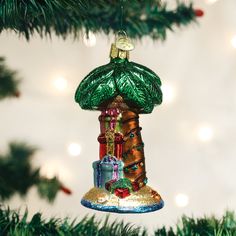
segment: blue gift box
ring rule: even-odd
[[[121,178],[123,178],[123,173],[124,163],[113,156],[106,155],[102,160],[97,161],[93,162],[94,176],[94,185],[95,187],[104,188],[105,190],[105,185],[108,181],[113,180],[118,180]]]

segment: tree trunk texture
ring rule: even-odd
[[[143,187],[146,183],[147,181],[145,168],[144,145],[141,135],[141,127],[139,127],[139,115],[133,111],[123,111],[122,114],[122,130],[124,143],[123,144],[123,152],[122,159],[124,163],[124,171],[125,177],[129,179],[133,182],[139,183],[139,187]]]

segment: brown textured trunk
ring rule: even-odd
[[[128,110],[129,111],[123,111],[122,114],[122,132],[124,136],[123,150],[123,154],[122,158],[125,166],[124,167],[124,171],[125,177],[129,179],[133,182],[134,182],[138,183],[139,187],[143,187],[145,185],[147,181],[145,167],[144,148],[144,144],[142,140],[141,133],[141,127],[139,127],[139,116],[136,112]]]

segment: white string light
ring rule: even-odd
[[[189,203],[189,198],[186,194],[180,193],[176,195],[175,198],[175,202],[178,207],[186,207]]]
[[[81,146],[77,143],[70,143],[68,146],[68,153],[72,156],[79,156],[81,152]]]
[[[213,4],[217,2],[219,0],[206,0],[206,3],[209,4]]]
[[[234,48],[236,49],[236,36],[235,34],[231,40],[231,43]]]
[[[213,131],[211,127],[207,126],[202,126],[198,128],[197,134],[200,141],[207,142],[211,140],[213,136]]]
[[[93,33],[89,31],[89,33],[84,35],[83,40],[84,44],[88,47],[94,47],[96,44],[96,37]]]
[[[60,76],[56,77],[53,81],[53,85],[55,89],[61,92],[66,90],[68,86],[68,82],[63,76]]]

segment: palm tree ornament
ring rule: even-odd
[[[152,71],[142,65],[129,61],[129,47],[121,46],[116,40],[116,44],[112,44],[110,56],[111,60],[108,64],[98,67],[88,74],[82,81],[76,91],[75,99],[82,109],[102,111],[99,117],[100,125],[100,133],[98,140],[100,144],[99,159],[93,163],[94,175],[94,187],[88,192],[84,196],[80,202],[86,207],[102,211],[125,213],[141,213],[154,211],[163,207],[164,203],[160,196],[157,192],[147,185],[147,180],[145,167],[144,146],[141,135],[141,128],[139,125],[139,114],[144,114],[151,113],[155,105],[159,105],[162,101],[161,82],[159,77]],[[128,38],[123,38],[127,46]]]

